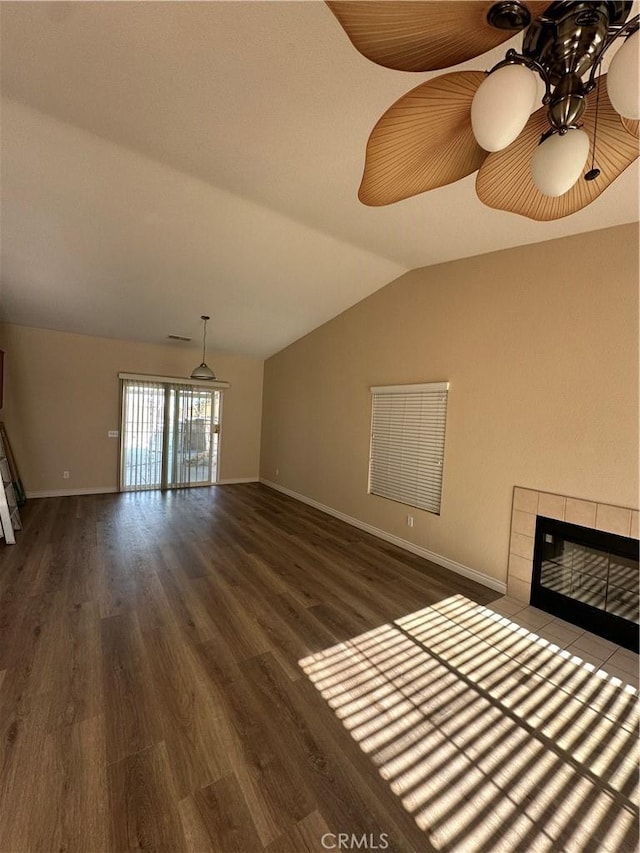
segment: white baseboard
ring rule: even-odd
[[[25,494],[28,499],[32,499],[54,497],[77,496],[83,495],[104,494],[116,493],[119,490],[115,487],[95,487],[97,488],[77,489],[45,490],[43,491],[30,491]]]
[[[32,499],[54,497],[76,496],[98,494],[105,494],[116,493],[119,491],[117,487],[94,487],[96,488],[76,489],[44,490],[42,491],[29,491],[26,496]],[[258,482],[258,476],[247,478],[231,478],[219,480],[215,485],[250,483]]]
[[[401,538],[318,502],[313,499],[264,478],[260,478],[260,482],[265,485],[341,520],[374,536],[450,570],[469,579],[473,580],[501,594],[506,594],[506,584],[495,579],[483,573]]]

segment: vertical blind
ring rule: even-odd
[[[120,490],[135,491],[160,487],[162,480],[164,428],[165,420],[165,386],[160,383],[128,380],[123,383],[122,405]]]
[[[369,493],[440,514],[448,392],[449,382],[439,382],[410,385],[380,386],[372,387],[372,416],[369,479]]]
[[[168,393],[167,480],[167,487],[180,487],[209,484],[215,478],[214,467],[214,450],[217,450],[218,432],[218,424],[214,420],[218,407],[219,392],[181,385],[171,385],[166,388]]]
[[[176,488],[197,485],[208,485],[216,481],[221,409],[221,392],[183,383],[158,382],[135,379],[122,379],[122,392],[120,490],[134,491],[158,488]]]

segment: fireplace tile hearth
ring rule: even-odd
[[[588,668],[605,671],[607,675],[620,680],[629,689],[638,690],[640,681],[639,674],[639,665],[640,659],[638,655],[577,626],[572,625],[537,608],[525,604],[509,596],[504,596],[488,605],[494,612],[504,615],[512,622],[519,625],[562,650],[572,658],[578,659]],[[544,665],[538,672],[543,676],[546,669]]]
[[[614,643],[598,636],[592,635],[588,632],[584,632],[573,644],[578,650],[594,654],[601,657],[605,660],[611,656],[619,647]]]
[[[575,626],[558,619],[555,619],[538,631],[539,635],[562,648],[568,648],[580,640],[584,635],[583,630]],[[603,661],[609,655],[602,657]]]

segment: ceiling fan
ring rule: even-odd
[[[359,198],[365,205],[385,205],[449,184],[477,171],[476,194],[485,205],[539,220],[555,220],[574,213],[594,201],[638,156],[639,15],[630,18],[632,0],[561,0],[542,2],[535,0],[431,0],[427,2],[396,0],[326,0],[329,7],[358,51],[375,63],[392,69],[421,72],[444,69],[476,57],[524,31],[521,52],[512,48],[490,71],[454,71],[432,78],[404,95],[384,113],[370,134]],[[602,73],[602,57],[617,40],[624,40],[612,61],[607,75]],[[534,111],[540,80],[545,87],[541,107]]]

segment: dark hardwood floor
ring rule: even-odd
[[[485,603],[497,595],[258,484],[179,491],[29,500],[23,511],[24,528],[15,546],[0,548],[0,849],[2,853],[45,850],[89,852],[139,850],[296,853],[326,849],[336,839],[323,833],[352,833],[397,851],[430,850],[426,838],[303,672],[299,660],[458,592]]]
[[[505,618],[518,604],[497,600],[496,593],[398,549],[263,486],[252,484],[191,490],[33,500],[23,509],[24,528],[15,546],[0,546],[0,853],[118,853],[131,850],[206,853],[321,853],[326,850],[389,850],[398,853],[494,851],[628,851],[637,847],[637,692]],[[544,615],[525,607],[523,625],[544,624]]]

